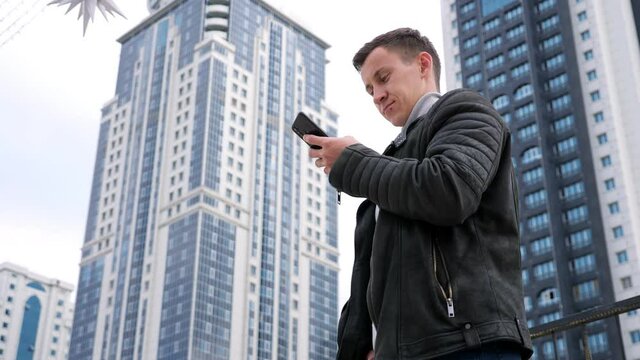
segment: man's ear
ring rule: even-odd
[[[424,76],[428,76],[431,72],[433,64],[433,60],[430,54],[425,51],[419,53],[418,58],[418,62],[419,60],[421,74]]]

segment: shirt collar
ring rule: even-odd
[[[412,123],[421,116],[427,113],[433,105],[441,96],[441,94],[437,92],[429,92],[425,94],[417,101],[408,118],[401,130],[400,134],[393,140],[393,144],[397,147],[401,145],[406,139],[406,134],[407,130]]]

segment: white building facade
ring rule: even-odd
[[[74,287],[70,284],[37,274],[17,265],[5,262],[0,265],[0,359],[17,359],[21,360],[38,359],[67,359],[70,339],[73,311],[73,306],[70,298]]]

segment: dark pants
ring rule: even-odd
[[[519,349],[515,346],[513,344],[496,342],[487,344],[478,349],[462,351],[447,355],[438,358],[438,360],[521,360],[521,354]]]

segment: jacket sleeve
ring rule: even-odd
[[[408,218],[424,221],[441,226],[448,226],[461,223],[477,210],[483,193],[495,174],[508,131],[502,122],[491,114],[479,112],[463,112],[444,118],[430,141],[423,159],[399,159],[381,155],[361,144],[355,144],[345,149],[335,163],[329,175],[329,181],[337,189],[355,197],[365,197],[378,205],[381,209]]]

